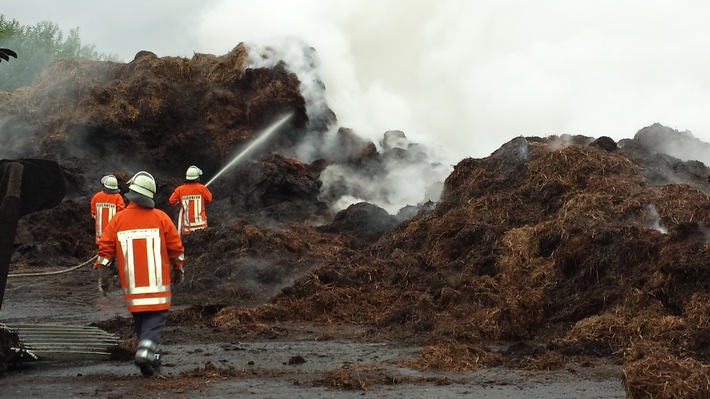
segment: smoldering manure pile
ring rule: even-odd
[[[224,57],[197,55],[191,59],[160,59],[145,53],[127,65],[66,61],[65,70],[82,72],[63,79],[41,79],[33,86],[0,98],[0,106],[12,125],[13,157],[57,157],[73,187],[66,203],[23,221],[18,231],[19,260],[29,265],[49,252],[54,261],[65,255],[68,264],[93,254],[89,214],[80,210],[102,173],[115,173],[123,183],[138,168],[152,168],[162,189],[157,204],[164,208],[167,188],[177,185],[187,164],[204,162],[208,174],[227,162],[231,148],[247,141],[265,117],[287,106],[297,109],[297,122],[260,161],[246,165],[214,187],[216,199],[212,209],[213,225],[186,240],[189,276],[175,297],[213,310],[200,318],[224,331],[242,335],[284,321],[365,325],[372,339],[396,339],[425,346],[419,357],[403,363],[421,369],[470,370],[494,366],[542,370],[597,358],[612,359],[623,366],[623,379],[629,398],[700,398],[710,396],[708,291],[710,276],[705,229],[710,223],[708,171],[704,164],[682,161],[657,152],[639,131],[635,139],[614,143],[611,139],[579,137],[517,137],[486,158],[461,160],[446,180],[441,201],[421,207],[417,216],[398,224],[389,219],[382,230],[368,231],[367,217],[383,220],[375,206],[350,207],[334,217],[318,199],[318,175],[335,157],[307,165],[283,155],[303,135],[307,121],[297,79],[282,68],[242,70],[246,50],[241,45]],[[376,157],[369,142],[351,152]],[[174,322],[185,323],[197,320],[177,313]],[[253,214],[268,214],[272,224],[261,223]],[[64,227],[64,237],[50,224],[58,219]],[[353,168],[364,161],[356,156],[347,160]],[[129,145],[127,152],[112,152],[112,148]],[[102,162],[113,162],[114,168],[105,171]]]
[[[625,143],[636,152],[604,148],[603,141],[580,138],[580,143],[561,146],[559,138],[516,138],[485,159],[463,159],[446,181],[444,197],[434,210],[404,223],[366,250],[349,255],[346,260],[324,262],[265,305],[253,308],[227,307],[214,317],[213,323],[226,329],[259,321],[300,320],[328,323],[355,323],[371,326],[373,331],[426,345],[420,356],[406,363],[415,367],[454,370],[469,370],[498,365],[529,369],[555,369],[571,361],[602,357],[611,358],[623,365],[623,380],[630,398],[706,397],[710,393],[708,359],[710,261],[706,243],[706,227],[710,221],[710,202],[706,196],[707,183],[701,175],[689,183],[659,185],[649,179],[656,171],[639,168],[638,156],[654,157],[650,151],[639,153],[637,143]],[[665,159],[655,167],[682,170],[683,162]],[[501,352],[488,349],[495,342],[518,343]]]

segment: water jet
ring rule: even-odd
[[[266,129],[252,142],[243,150],[239,153],[213,177],[204,186],[208,186],[227,170],[237,163],[253,149],[259,145],[274,132],[293,115],[293,113],[289,113],[275,122]]]

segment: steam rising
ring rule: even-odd
[[[654,205],[652,204],[647,204],[644,208],[647,213],[649,221],[649,225],[646,227],[654,229],[658,231],[663,234],[667,234],[667,228],[662,225],[660,217]]]
[[[207,0],[199,2],[185,0],[123,1],[119,5],[78,0],[51,2],[36,0],[4,0],[2,13],[27,25],[49,19],[64,29],[79,27],[83,41],[95,44],[100,52],[115,53],[128,62],[139,50],[150,50],[161,56],[192,56],[193,52],[224,54],[242,41],[262,55],[269,46],[272,56],[252,60],[255,67],[283,57],[302,82],[311,119],[329,106],[339,120],[324,141],[305,143],[298,151],[298,158],[306,162],[323,154],[339,127],[346,127],[379,145],[384,132],[399,128],[413,141],[427,147],[431,164],[453,165],[465,157],[484,157],[515,137],[561,135],[608,136],[616,140],[632,137],[637,130],[656,122],[692,133],[705,142],[710,142],[710,127],[705,104],[710,103],[710,58],[703,50],[710,35],[710,27],[705,20],[710,11],[710,3],[698,0],[648,2],[643,0],[578,2],[559,0],[524,1],[520,0],[337,0]],[[378,193],[407,177],[386,176],[376,182]],[[399,200],[382,193],[383,201],[415,201],[414,196]],[[357,176],[349,185],[361,187],[366,176]],[[328,171],[335,178],[341,171]]]
[[[400,209],[410,205],[416,205],[429,201],[438,202],[444,178],[451,172],[451,167],[445,167],[439,161],[441,154],[428,147],[413,145],[402,131],[382,132],[382,139],[377,141],[384,156],[376,170],[339,164],[327,167],[321,174],[322,196],[336,213],[352,204],[363,201],[375,204],[395,215]],[[289,38],[276,45],[250,47],[249,67],[272,67],[283,60],[288,69],[300,78],[300,90],[306,102],[306,110],[311,121],[324,121],[329,119],[330,111],[325,88],[321,80],[321,65],[315,50],[297,38]],[[294,156],[303,162],[309,163],[319,158],[342,161],[347,155],[334,153],[344,150],[337,145],[340,126],[335,125],[324,136],[315,134],[309,136],[294,149]],[[348,151],[359,152],[363,149],[354,144]],[[401,150],[402,154],[391,156],[397,150]]]
[[[573,2],[562,0],[523,1],[519,0],[337,0],[202,0],[124,0],[119,4],[78,0],[51,2],[40,0],[3,0],[3,14],[26,25],[49,19],[67,30],[78,26],[83,40],[96,45],[100,52],[115,53],[129,62],[139,50],[150,50],[161,56],[192,56],[193,52],[224,54],[241,42],[257,46],[274,46],[281,52],[288,47],[278,44],[298,40],[315,49],[322,63],[321,78],[327,89],[327,100],[343,126],[356,129],[358,133],[376,142],[386,130],[401,129],[415,142],[445,148],[447,163],[454,164],[466,157],[485,157],[516,136],[564,134],[629,138],[640,128],[656,122],[692,133],[710,143],[710,127],[705,104],[710,103],[709,57],[703,51],[710,33],[706,18],[710,13],[710,3],[699,0],[649,2],[642,0]]]
[[[448,164],[466,157],[484,157],[515,136],[563,134],[612,137],[616,140],[630,137],[642,127],[655,122],[690,130],[700,137],[710,137],[710,128],[703,105],[710,103],[707,73],[710,59],[696,50],[704,46],[709,30],[703,16],[710,10],[710,5],[700,1],[652,3],[636,0],[621,3],[608,0],[581,3],[557,0],[531,2],[508,0],[495,2],[476,0],[341,0],[334,2],[311,0],[232,1],[218,0],[201,11],[197,34],[201,44],[220,54],[234,46],[235,40],[252,43],[272,43],[295,35],[316,49],[322,61],[322,78],[328,90],[328,101],[343,125],[374,141],[386,130],[401,129],[414,141],[428,145],[439,143],[449,153]]]

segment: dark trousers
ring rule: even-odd
[[[137,312],[132,313],[134,322],[135,331],[139,341],[146,339],[150,340],[156,344],[160,344],[161,333],[167,322],[169,311],[165,310],[166,311],[159,311]]]

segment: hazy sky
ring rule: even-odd
[[[595,137],[630,138],[640,129],[657,122],[679,130],[691,130],[694,135],[710,143],[710,51],[710,2],[699,0],[487,0],[133,0],[111,1],[85,0],[0,0],[0,13],[27,25],[46,20],[55,22],[65,31],[79,27],[83,42],[95,44],[98,51],[117,54],[129,62],[137,51],[150,50],[161,56],[192,56],[193,52],[224,54],[241,42],[252,45],[277,43],[289,35],[301,38],[318,51],[329,103],[342,125],[365,137],[378,141],[386,130],[403,130],[412,141],[440,144],[451,155],[452,164],[467,156],[484,157],[514,137],[522,135],[581,134]]]

